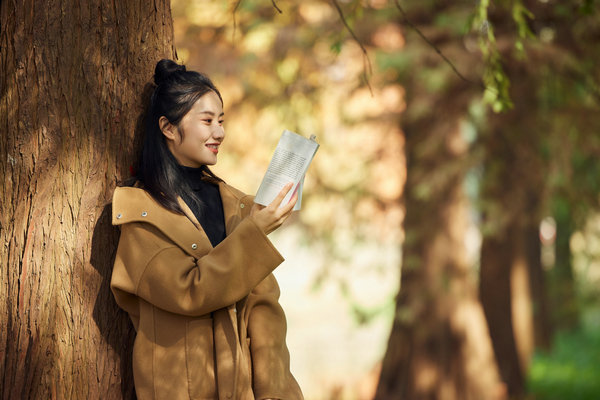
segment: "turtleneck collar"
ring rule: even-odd
[[[193,190],[199,190],[202,186],[206,184],[202,178],[206,175],[202,169],[202,167],[197,168],[193,167],[181,166],[180,164],[181,171],[182,169],[183,176]]]

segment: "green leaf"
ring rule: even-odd
[[[339,55],[340,54],[343,42],[342,40],[338,40],[331,44],[330,48],[332,52]]]

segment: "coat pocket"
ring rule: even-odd
[[[186,326],[186,333],[185,344],[187,375],[190,399],[213,399],[217,398],[215,371],[214,352],[213,327],[212,319],[201,319],[188,322]]]

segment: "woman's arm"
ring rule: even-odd
[[[248,335],[250,339],[250,347],[253,370],[253,388],[256,399],[304,399],[299,386],[290,371],[290,361],[289,352],[285,341],[287,326],[284,312],[278,301],[280,293],[279,287],[273,274],[269,274],[248,296],[246,304],[248,315]]]
[[[112,278],[111,285],[118,301],[120,292],[131,293],[162,309],[175,313],[192,316],[203,315],[232,304],[245,296],[284,260],[252,218],[245,218],[228,237],[202,257],[195,259],[176,246],[154,226],[146,223],[131,223],[123,225]]]
[[[289,204],[280,208],[279,205],[292,186],[287,185],[269,206],[253,208],[251,216],[244,218],[231,234],[205,255],[196,259],[187,254],[170,240],[154,225],[142,222],[123,224],[111,284],[115,297],[122,308],[131,309],[125,303],[129,302],[132,294],[170,312],[191,316],[203,315],[232,304],[244,297],[284,260],[265,234],[279,227],[289,216],[296,200],[294,196]]]

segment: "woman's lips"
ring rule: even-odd
[[[209,150],[215,154],[219,153],[218,152],[218,150],[219,144],[207,144],[206,147],[208,147]]]

